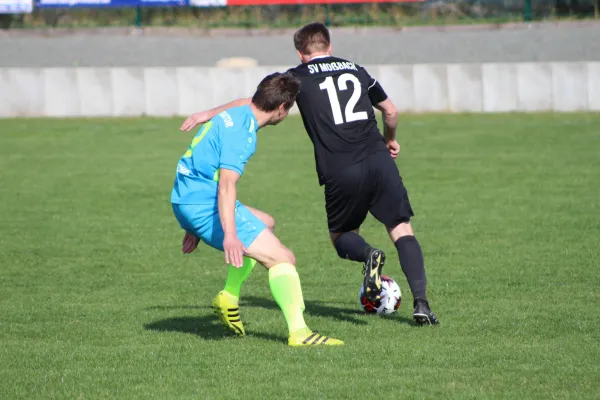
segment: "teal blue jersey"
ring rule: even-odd
[[[178,162],[176,176],[171,196],[171,204],[194,204],[208,206],[216,210],[219,174],[221,168],[235,171],[242,176],[246,163],[256,150],[256,132],[258,128],[258,123],[249,105],[229,109],[219,114],[202,126],[186,152]]]

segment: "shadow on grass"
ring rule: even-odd
[[[218,340],[228,337],[235,336],[221,324],[217,317],[213,315],[194,317],[189,316],[169,318],[145,325],[146,329],[157,331],[167,331],[188,333],[197,335],[207,340]],[[305,301],[306,309],[304,314],[334,319],[359,325],[365,325],[369,322],[359,318],[366,314],[359,309],[337,307],[316,301]],[[253,307],[280,311],[279,307],[274,300],[255,296],[244,296],[241,301],[240,307]],[[156,306],[148,308],[152,310],[197,309],[211,309],[207,306],[180,305],[182,306]],[[256,333],[249,330],[247,335],[275,341],[286,341],[286,338],[263,333]],[[411,319],[395,314],[395,315],[382,317],[387,320],[416,325]],[[374,318],[382,318],[377,316],[373,315]]]
[[[206,340],[220,340],[230,338],[236,338],[237,336],[222,325],[215,315],[197,317],[189,316],[168,318],[143,325],[145,329],[160,332],[178,332],[196,335]],[[248,336],[279,342],[286,342],[287,338],[275,335],[258,332],[249,332]],[[184,306],[182,307],[167,307],[170,308],[206,308],[204,307]]]
[[[167,310],[188,309],[205,309],[209,310],[212,309],[211,306],[185,305],[179,305],[177,306],[154,306],[146,308],[146,310],[159,310],[163,311]]]
[[[369,323],[358,318],[360,316],[365,314],[357,309],[333,307],[321,302],[305,300],[305,306],[306,308],[304,313],[309,315],[329,318],[352,323],[358,325],[365,325]],[[241,306],[249,307],[253,307],[280,311],[279,307],[273,299],[270,299],[253,296],[246,296],[242,298]]]
[[[305,313],[309,315],[329,318],[352,323],[358,325],[366,325],[368,322],[358,318],[366,315],[365,312],[357,308],[347,308],[333,307],[325,303],[317,301],[305,301],[306,308]],[[256,307],[279,310],[278,306],[274,300],[252,296],[245,296],[242,301],[242,306]],[[396,314],[391,316],[380,317],[375,315],[371,316],[391,320],[398,320],[403,323],[407,323],[411,325],[417,325],[410,319]]]

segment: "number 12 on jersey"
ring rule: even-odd
[[[349,73],[344,73],[338,77],[337,82],[337,90],[332,76],[328,77],[318,86],[322,90],[326,90],[328,95],[333,114],[334,122],[337,125],[344,123],[367,119],[368,116],[366,111],[355,112],[354,109],[360,98],[361,92],[361,84],[357,77]],[[353,86],[353,92],[345,108],[345,122],[342,114],[341,107],[339,102],[338,91],[343,91],[348,89],[347,82],[351,82]]]

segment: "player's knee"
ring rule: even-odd
[[[248,248],[248,256],[255,259],[268,269],[276,265],[284,263],[295,265],[296,261],[293,252],[283,245],[277,237],[269,230],[265,228],[261,232]]]
[[[275,222],[274,218],[270,215],[262,211],[246,206],[254,216],[260,220],[267,228],[269,231],[274,232]]]
[[[275,225],[275,220],[271,215],[267,214],[265,216],[265,221],[263,221],[269,230],[274,231]]]
[[[264,223],[267,228],[271,231],[274,231],[275,223],[275,219],[270,215],[266,213],[262,212],[258,215],[258,216],[262,223]]]
[[[288,262],[287,260],[287,262],[293,265],[296,265],[296,258],[294,254],[291,250],[287,249]]]
[[[288,263],[294,265],[295,265],[296,261],[294,253],[289,249],[281,244],[281,248],[277,253],[277,258],[274,260],[277,264],[282,263]]]
[[[390,237],[393,242],[396,242],[400,238],[406,236],[415,236],[411,226],[410,221],[405,221],[407,222],[402,222],[392,228],[388,228],[388,232]]]
[[[266,266],[269,268],[279,264],[286,263],[293,265],[297,264],[296,263],[296,259],[294,253],[283,245],[281,247],[272,251]]]

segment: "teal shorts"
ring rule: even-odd
[[[216,249],[223,251],[224,234],[221,223],[218,211],[214,206],[197,205],[187,204],[172,204],[174,213],[182,229],[199,237],[203,242]],[[236,231],[239,239],[247,250],[257,237],[267,226],[258,218],[244,205],[237,201],[235,211]]]

